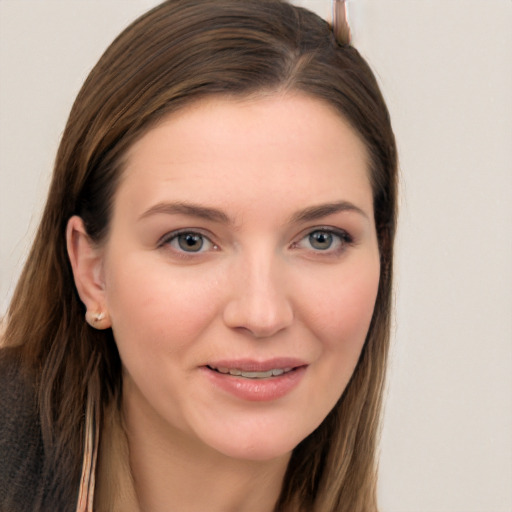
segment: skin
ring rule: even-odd
[[[90,316],[105,311],[105,318],[95,323],[98,328],[112,327],[123,364],[123,413],[127,427],[131,466],[141,510],[152,512],[169,510],[169,502],[179,511],[273,510],[292,449],[319,425],[343,393],[359,357],[372,316],[379,280],[379,257],[366,149],[354,130],[328,105],[307,95],[287,93],[240,99],[210,97],[164,119],[132,146],[126,157],[125,170],[116,196],[108,241],[100,247],[91,245],[78,216],[69,220],[68,245],[77,287]],[[244,358],[259,362],[291,356],[304,364],[299,382],[282,397],[257,401],[244,399],[214,385],[207,365],[219,360]],[[194,253],[175,234],[176,229],[197,234]],[[182,208],[183,204],[215,209],[216,213],[200,211]],[[320,243],[309,237],[314,232]]]

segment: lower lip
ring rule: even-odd
[[[250,401],[269,401],[276,400],[290,393],[300,382],[305,373],[307,366],[302,366],[279,376],[270,377],[265,379],[252,379],[220,373],[207,367],[200,367],[210,381],[216,386],[240,399]]]

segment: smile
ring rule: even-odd
[[[228,374],[234,376],[241,377],[249,379],[265,379],[280,376],[293,370],[294,369],[290,367],[284,368],[278,368],[270,369],[266,371],[246,371],[234,368],[221,367],[217,367],[210,365],[207,366],[212,370],[218,372],[222,374]]]
[[[262,361],[258,361],[246,359],[214,361],[199,368],[208,381],[213,385],[213,389],[221,390],[238,399],[246,401],[256,401],[260,402],[277,400],[287,395],[297,388],[308,370],[309,364],[305,361],[294,358],[285,357]]]

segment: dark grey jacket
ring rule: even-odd
[[[20,359],[17,349],[0,349],[0,512],[75,512],[74,500],[68,498],[74,494],[73,490],[63,493],[56,482],[54,468],[47,467],[38,412],[34,385],[30,378],[20,371]]]

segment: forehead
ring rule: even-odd
[[[140,198],[155,201],[204,199],[224,202],[237,199],[256,202],[284,192],[289,196],[293,192],[297,202],[313,203],[318,195],[318,201],[340,200],[340,195],[349,194],[364,202],[371,201],[367,151],[361,139],[336,110],[324,102],[306,95],[289,93],[262,95],[249,98],[213,97],[198,101],[166,117],[142,136],[127,152],[123,178],[117,195],[129,195],[134,205]]]

